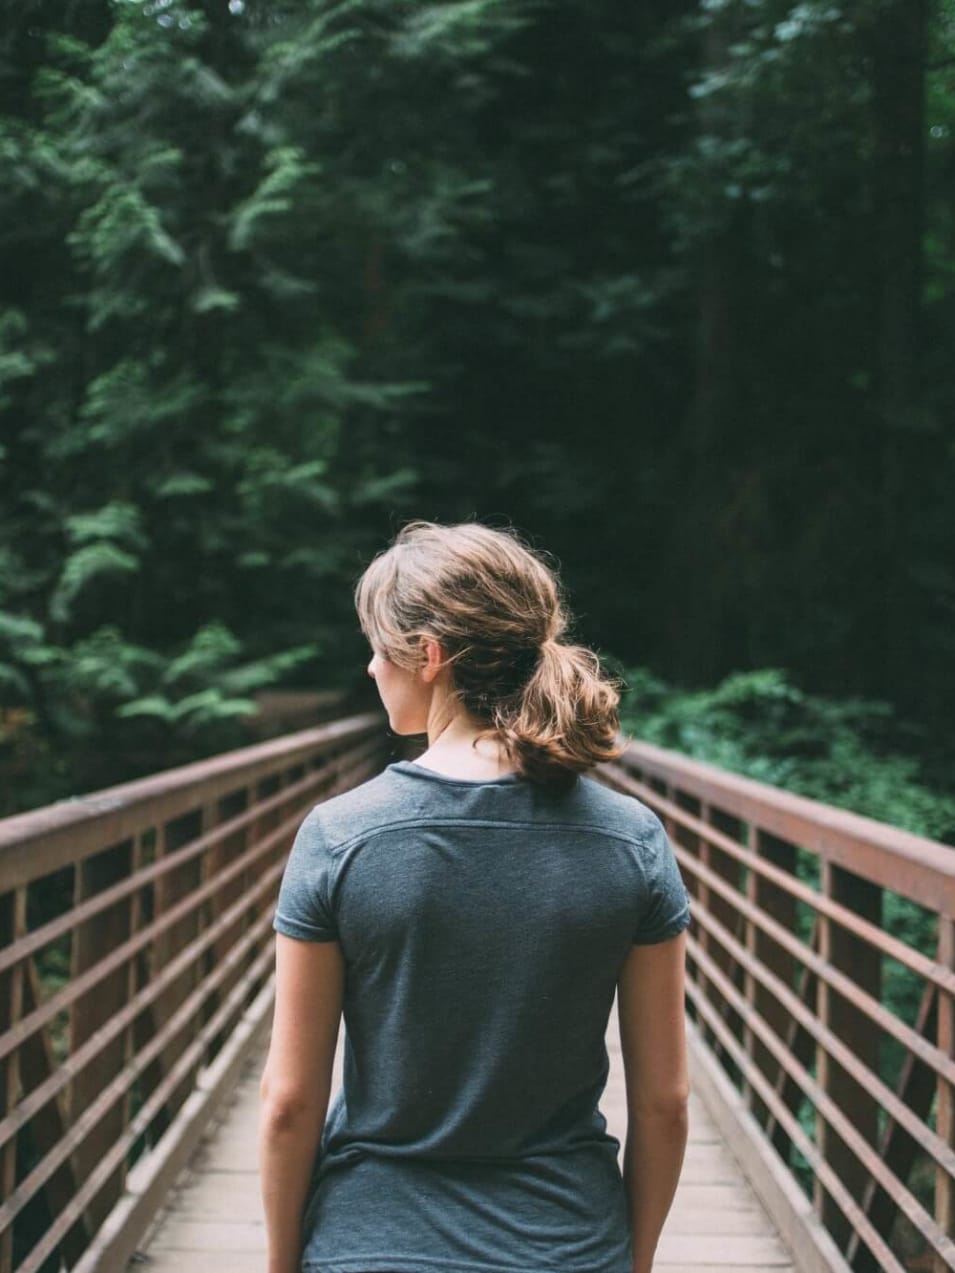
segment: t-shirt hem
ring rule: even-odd
[[[422,1273],[426,1268],[440,1270],[440,1273],[529,1273],[527,1264],[518,1265],[478,1262],[453,1262],[421,1256],[410,1258],[394,1257],[357,1256],[324,1261],[302,1260],[300,1273]],[[610,1273],[611,1268],[608,1264],[581,1266],[535,1263],[535,1273]]]

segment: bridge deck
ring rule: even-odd
[[[144,1246],[152,1273],[262,1273],[265,1238],[256,1165],[257,1086],[264,1059],[260,1050],[248,1062],[226,1115],[210,1133],[177,1183]],[[662,1273],[725,1273],[729,1270],[759,1270],[763,1273],[796,1273],[796,1265],[723,1141],[700,1098],[694,1093],[691,1102],[691,1132],[681,1183],[660,1244],[655,1267]],[[612,1070],[602,1107],[612,1132],[622,1139],[625,1123],[624,1087],[616,1031],[612,1029],[608,1038]]]

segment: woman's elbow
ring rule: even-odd
[[[631,1104],[630,1117],[641,1119],[650,1119],[678,1124],[687,1122],[690,1091],[687,1084],[653,1093],[644,1093]]]
[[[263,1136],[283,1135],[298,1129],[305,1122],[312,1122],[317,1112],[317,1102],[308,1094],[296,1089],[278,1088],[264,1077],[260,1087],[260,1128]]]

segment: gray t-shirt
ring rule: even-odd
[[[344,1087],[329,1110],[306,1210],[302,1273],[630,1273],[626,1202],[613,1139],[597,1106],[608,1074],[605,1034],[619,973],[632,943],[655,943],[674,937],[689,924],[688,897],[660,819],[645,805],[583,776],[557,794],[511,775],[482,783],[449,778],[403,760],[361,786],[315,806],[300,826],[283,879],[273,926],[295,940],[340,942],[346,966]]]

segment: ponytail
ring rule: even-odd
[[[499,704],[495,710],[493,728],[487,732],[498,737],[510,760],[520,774],[532,782],[549,785],[569,784],[575,774],[620,755],[623,749],[618,740],[618,713],[619,693],[616,684],[604,675],[597,655],[583,646],[566,644],[548,638],[541,647],[537,666],[515,701]]]

